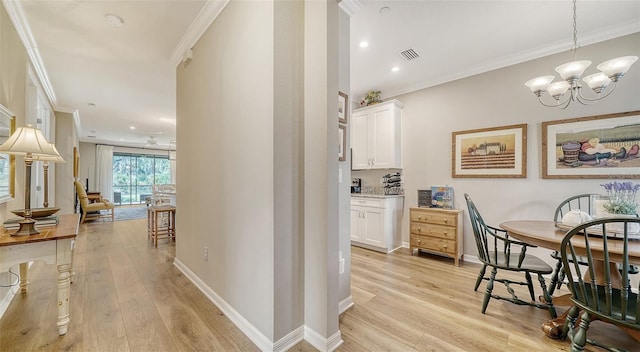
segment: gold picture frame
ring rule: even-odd
[[[452,178],[526,178],[526,156],[527,134],[527,124],[513,125],[453,132],[452,137]]]
[[[0,203],[6,202],[15,198],[15,166],[16,162],[15,155],[0,154]],[[0,104],[0,144],[4,143],[16,130],[16,118],[10,110],[4,106]]]
[[[640,178],[640,111],[635,111],[542,122],[542,178],[547,179],[635,179]]]
[[[78,147],[74,147],[73,150],[73,175],[74,179],[78,179],[79,175],[79,156]]]

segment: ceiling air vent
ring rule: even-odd
[[[404,60],[409,61],[419,58],[419,55],[412,49],[408,49],[401,52],[400,51],[400,55]]]

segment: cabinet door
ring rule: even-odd
[[[369,139],[368,134],[369,126],[368,111],[357,113],[352,114],[352,128],[351,126],[352,133],[351,137],[352,153],[352,169],[366,169],[370,168],[370,161],[368,141]]]
[[[374,111],[372,118],[370,129],[370,134],[369,153],[372,160],[373,168],[390,168],[396,166],[395,155],[396,151],[395,132],[396,134],[394,108],[392,104],[387,106],[382,106]]]
[[[380,247],[386,247],[386,243],[384,233],[384,209],[372,208],[364,208],[364,219],[365,227],[364,238],[364,242],[368,244]]]
[[[364,230],[363,227],[363,212],[357,207],[351,207],[351,240],[358,241],[362,241],[362,234]]]

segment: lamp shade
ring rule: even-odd
[[[618,75],[624,75],[629,69],[633,63],[638,60],[638,56],[625,56],[608,60],[598,65],[597,69],[603,72],[606,76],[610,77],[614,77]]]
[[[548,94],[553,97],[557,100],[563,95],[565,94],[570,87],[570,84],[565,81],[558,81],[558,82],[551,83],[547,89]]]
[[[583,78],[583,81],[592,89],[598,93],[607,87],[611,83],[611,79],[605,74],[601,72],[592,74]]]
[[[58,163],[64,163],[66,162],[61,156],[57,150],[57,149],[53,143],[49,143],[51,148],[55,154],[56,155],[46,155],[38,154],[33,157],[34,160],[40,161],[44,161]]]
[[[40,130],[29,125],[25,127],[19,127],[0,147],[0,153],[15,155],[24,155],[31,154],[32,156],[45,155],[55,155],[55,151],[50,144],[45,138]]]
[[[560,75],[563,79],[567,80],[572,79],[576,79],[580,77],[591,63],[591,61],[585,60],[581,60],[579,61],[575,61],[564,64],[559,66],[555,69]]]
[[[534,78],[526,82],[525,85],[530,88],[531,91],[535,93],[541,91],[543,91],[547,89],[551,81],[553,81],[554,77],[555,76],[549,75],[547,76],[543,76]]]

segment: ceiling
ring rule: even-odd
[[[48,93],[57,111],[77,111],[81,128],[80,141],[128,146],[145,147],[150,136],[158,141],[158,148],[168,148],[170,140],[175,140],[175,67],[182,59],[190,37],[197,38],[196,27],[205,28],[227,1],[182,0],[128,1],[74,1],[19,0],[6,2],[18,9],[31,33],[30,51],[38,53],[53,91]],[[370,89],[380,90],[384,98],[420,89],[570,49],[572,41],[572,1],[511,0],[493,1],[370,1],[344,0],[343,5],[351,14],[351,99],[357,101]],[[585,45],[640,31],[640,1],[586,0],[577,3],[579,45]],[[420,56],[407,62],[398,53],[411,48]],[[107,21],[106,14],[114,14],[124,19],[122,26],[114,26]],[[362,40],[368,41],[368,48],[358,47]],[[390,71],[393,66],[400,68],[397,72]]]

